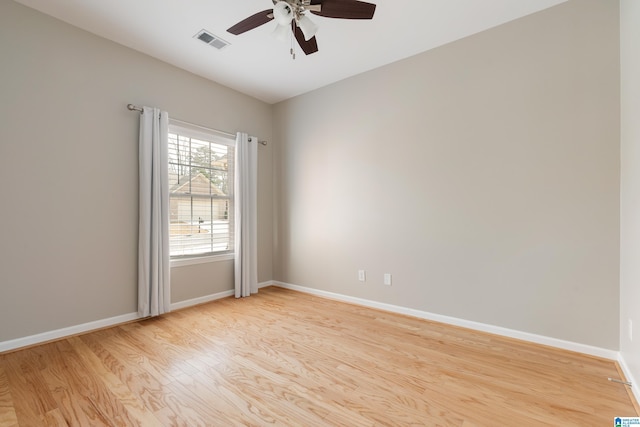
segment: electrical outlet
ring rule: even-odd
[[[384,282],[383,280],[384,285],[391,286],[392,282],[392,276],[390,273],[386,273],[385,275],[384,273]]]
[[[628,327],[629,341],[631,342],[633,339],[633,326],[632,319],[628,319]]]
[[[366,275],[365,270],[359,270],[358,273],[358,280],[362,282],[365,282],[366,280]]]

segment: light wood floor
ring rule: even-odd
[[[329,300],[277,288],[263,288],[258,295],[243,300],[226,299],[169,314],[156,319],[132,323],[15,352],[0,355],[0,426],[101,426],[193,426],[272,425],[319,426],[612,426],[614,416],[638,416],[624,386],[607,381],[608,377],[620,378],[614,362]]]

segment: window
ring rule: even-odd
[[[169,140],[168,155],[169,159],[170,217],[170,254],[171,258],[233,253],[233,215],[234,139],[201,129],[174,123],[169,124]]]

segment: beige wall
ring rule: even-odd
[[[274,278],[280,281],[610,349],[618,349],[619,267],[619,14],[617,1],[576,0],[275,105],[273,130],[279,143],[276,158],[278,204]],[[367,283],[357,282],[357,269],[367,270]],[[393,274],[392,287],[382,285],[383,273]]]
[[[178,119],[231,132],[241,130],[271,141],[272,107],[264,103],[78,29],[10,1],[0,1],[0,206],[0,342],[116,316],[136,312],[137,248],[137,150],[138,114],[126,110],[126,103],[161,107]],[[232,289],[232,260],[220,263],[182,267],[175,271],[172,289],[172,303]],[[260,146],[259,173],[259,281],[272,279],[271,260],[273,212],[271,146]]]
[[[634,389],[638,397],[637,383],[640,379],[640,200],[638,196],[640,192],[640,3],[636,0],[622,0],[620,13],[621,23],[621,196],[621,250],[620,341],[621,353],[634,378]],[[629,319],[633,322],[633,341],[629,336]]]

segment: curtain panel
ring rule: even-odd
[[[257,137],[249,137],[246,133],[238,133],[236,140],[234,192],[235,204],[235,262],[234,267],[235,279],[235,298],[246,297],[258,292],[257,281],[257,153]]]
[[[156,316],[170,311],[169,219],[168,156],[168,114],[156,108],[144,107],[140,117],[139,156],[139,232],[138,265],[138,314],[142,317]]]

